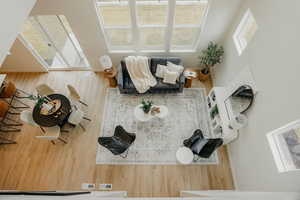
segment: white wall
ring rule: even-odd
[[[43,66],[31,52],[27,49],[19,38],[17,38],[13,44],[13,45],[10,50],[11,55],[7,56],[0,69],[1,72],[46,72],[47,68],[43,67]]]
[[[37,0],[1,0],[0,3],[0,27],[1,25],[0,34],[0,65],[2,64],[8,52],[16,38],[21,29],[21,27],[23,23],[29,14],[36,1]]]
[[[100,56],[107,54],[107,51],[103,35],[99,24],[97,15],[93,0],[50,0],[39,0],[36,5],[31,14],[32,15],[62,14],[66,16],[87,58],[94,70],[101,70],[101,68],[98,60]],[[206,25],[202,33],[199,48],[207,45],[210,40],[214,40],[217,41],[223,38],[223,34],[227,29],[240,4],[241,0],[210,0],[211,4]],[[179,54],[171,54],[174,56],[179,56],[183,58],[185,66],[198,66],[198,53],[183,53]],[[112,60],[115,66],[119,63],[122,57],[127,56],[128,54],[121,53],[123,54],[111,54]],[[155,55],[164,55],[160,53]]]
[[[244,66],[250,67],[259,90],[251,110],[247,113],[249,120],[248,126],[240,131],[240,136],[238,140],[229,145],[230,156],[233,165],[237,188],[244,190],[295,192],[300,190],[300,171],[278,174],[266,137],[267,133],[290,122],[300,118],[300,95],[299,91],[300,75],[300,58],[299,60],[300,28],[299,20],[300,18],[300,1],[294,0],[287,1],[279,0],[244,0],[240,13],[236,16],[233,25],[233,29],[229,32],[224,41],[225,53],[224,63],[216,68],[215,81],[215,85],[220,86],[226,86]],[[241,56],[239,56],[236,50],[232,39],[232,35],[242,16],[245,12],[247,8],[250,8],[258,24],[258,30],[255,36]]]

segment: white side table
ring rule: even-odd
[[[189,148],[185,147],[181,147],[177,150],[176,155],[176,157],[179,163],[187,165],[188,164],[192,163],[194,157],[193,153]]]
[[[161,118],[161,119],[166,117],[167,116],[169,112],[167,107],[163,105],[159,105],[161,106],[157,106],[155,107],[159,107],[160,111],[160,113],[154,115],[157,116],[155,117]]]
[[[142,105],[143,104],[140,104],[136,106],[134,110],[134,115],[137,120],[144,122],[151,120],[153,117],[164,118],[168,115],[169,112],[167,107],[163,105],[157,106],[158,105],[153,105],[153,107],[159,107],[160,109],[160,113],[154,114],[156,115],[151,115],[151,111],[147,114],[141,109]]]

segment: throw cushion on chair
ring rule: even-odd
[[[191,147],[192,152],[196,153],[194,154],[199,154],[205,145],[207,144],[208,140],[206,139],[200,139],[196,141]]]

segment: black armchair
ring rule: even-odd
[[[223,139],[219,138],[213,139],[208,139],[204,138],[202,131],[199,129],[197,129],[190,138],[187,139],[183,141],[184,146],[185,146],[191,149],[194,154],[200,157],[205,158],[209,158],[215,150],[223,144]]]
[[[114,134],[114,136],[110,137],[99,137],[98,139],[98,143],[106,148],[110,151],[115,155],[119,155],[124,158],[128,157],[127,156],[129,147],[132,145],[136,138],[136,135],[133,133],[128,133],[122,126],[118,125],[115,129]],[[125,152],[126,150],[126,155],[121,155]]]

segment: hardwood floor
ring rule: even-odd
[[[54,145],[47,141],[43,141],[35,138],[34,136],[40,134],[39,129],[25,124],[22,128],[22,132],[17,134],[16,140],[19,143],[15,145],[0,145],[0,190],[6,190],[10,189],[19,190],[80,190],[81,184],[85,182],[98,184],[103,183],[113,183],[113,190],[124,190],[128,192],[128,196],[133,197],[170,197],[179,196],[180,190],[233,189],[233,182],[226,149],[225,147],[219,148],[219,154],[220,164],[212,166],[188,166],[174,165],[170,166],[150,165],[95,165],[97,139],[99,135],[101,124],[106,90],[108,86],[107,80],[103,79],[103,74],[83,71],[81,72],[61,72],[39,73],[13,73],[8,75],[7,79],[16,83],[17,87],[31,93],[35,92],[34,88],[37,84],[46,83],[56,90],[63,94],[67,94],[66,84],[71,84],[78,89],[85,102],[89,104],[88,111],[88,115],[94,121],[85,124],[86,132],[83,132],[81,128],[76,128],[72,133],[67,135],[68,144],[58,143]],[[193,87],[206,87],[207,90],[211,88],[210,82],[204,85],[198,81],[193,81]]]

